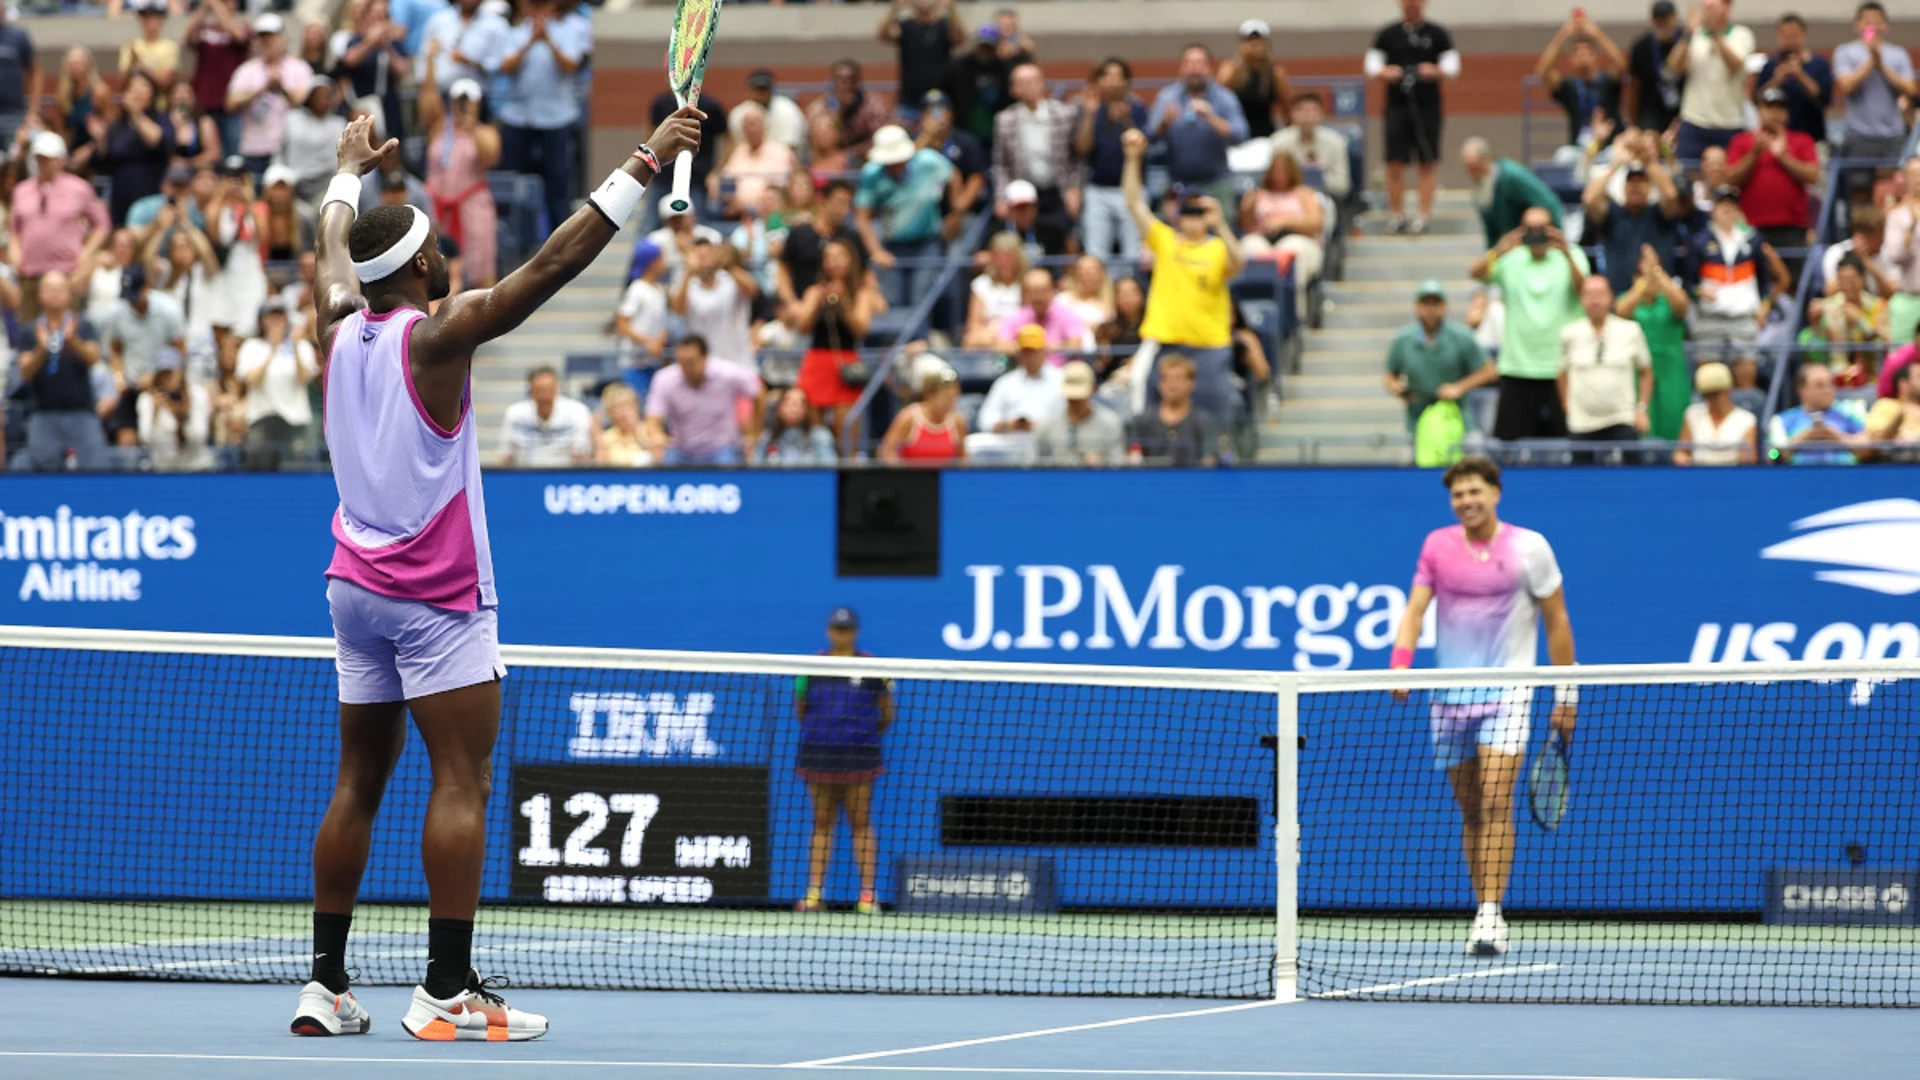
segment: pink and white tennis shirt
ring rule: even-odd
[[[411,330],[426,313],[410,307],[375,315],[362,310],[345,319],[336,332],[325,374],[325,430],[340,502],[332,527],[337,546],[326,576],[347,581],[389,598],[422,602],[457,612],[497,607],[470,387],[463,397],[460,416],[452,430],[444,429],[431,418],[414,387],[409,356]]]
[[[1433,530],[1424,541],[1413,583],[1434,589],[1436,608],[1436,665],[1443,668],[1490,668],[1531,666],[1537,663],[1538,602],[1561,588],[1563,578],[1551,547],[1542,534],[1503,522],[1486,545],[1469,543],[1464,526],[1456,525]]]

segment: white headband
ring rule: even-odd
[[[363,282],[377,282],[393,274],[406,265],[419,251],[430,229],[429,217],[417,207],[406,204],[413,215],[413,223],[405,235],[388,249],[365,261],[356,261],[352,264],[356,277]]]

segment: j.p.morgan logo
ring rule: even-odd
[[[985,650],[1105,650],[1145,648],[1155,650],[1289,650],[1292,667],[1303,670],[1345,669],[1353,665],[1357,651],[1389,649],[1407,602],[1403,589],[1390,584],[1232,585],[1188,581],[1183,565],[1159,565],[1146,577],[1125,578],[1115,566],[1024,565],[1010,568],[1019,588],[1005,590],[1018,601],[1009,611],[999,586],[1010,570],[1005,565],[974,565],[964,568],[973,588],[971,620],[945,623],[940,638],[949,650],[965,653]],[[1429,607],[1420,646],[1432,646],[1435,608]]]
[[[124,602],[141,600],[143,571],[132,563],[189,559],[198,551],[193,517],[157,515],[131,511],[119,516],[90,516],[76,513],[63,504],[51,515],[0,514],[0,560],[27,565],[15,591],[19,601],[72,602]]]
[[[1762,549],[1761,558],[1827,564],[1846,569],[1821,569],[1814,574],[1815,579],[1893,596],[1908,596],[1920,591],[1920,503],[1910,499],[1883,499],[1854,504],[1797,520],[1791,526],[1799,535]]]

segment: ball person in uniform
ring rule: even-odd
[[[883,769],[880,739],[895,718],[890,679],[866,677],[802,676],[796,681],[795,704],[801,731],[796,771],[806,781],[814,810],[807,891],[795,910],[814,913],[825,909],[823,890],[840,815],[844,812],[852,833],[853,850],[860,878],[859,913],[879,914],[876,889],[878,847],[871,816],[873,783]],[[820,654],[849,657],[872,655],[856,647],[860,620],[852,607],[840,606],[830,614],[827,629],[830,645]]]

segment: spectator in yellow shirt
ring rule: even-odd
[[[119,69],[123,75],[135,70],[146,73],[161,89],[169,88],[179,68],[180,47],[177,42],[164,37],[168,9],[165,0],[145,0],[132,6],[138,17],[140,36],[121,47],[119,55]]]
[[[1121,137],[1125,160],[1122,184],[1130,213],[1154,259],[1154,271],[1140,336],[1160,351],[1177,352],[1192,360],[1196,369],[1193,402],[1223,426],[1232,423],[1236,414],[1232,385],[1232,321],[1229,284],[1245,263],[1218,201],[1203,195],[1188,195],[1180,204],[1177,231],[1154,216],[1145,198],[1142,175],[1147,138],[1135,129]],[[1132,378],[1152,395],[1158,381],[1136,369]]]

